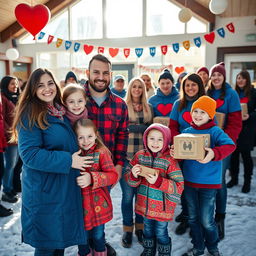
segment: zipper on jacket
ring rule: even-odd
[[[163,196],[163,210],[164,212],[166,208],[165,201],[165,194],[166,193],[162,192]]]
[[[148,195],[150,183],[148,181],[147,190],[147,194],[146,192],[147,198],[146,208],[145,215],[147,215],[148,209]],[[152,161],[150,167],[153,168],[155,158],[152,156]]]

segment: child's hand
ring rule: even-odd
[[[198,162],[203,163],[207,163],[211,161],[214,157],[215,156],[214,151],[210,148],[206,148],[204,149],[208,152],[207,153],[204,159],[202,160],[198,160]]]
[[[170,150],[170,154],[173,158],[174,156],[174,145],[171,145]]]
[[[94,163],[93,158],[92,156],[80,156],[81,150],[80,150],[77,152],[73,153],[72,158],[72,168],[83,170],[87,167],[91,167],[91,164]]]
[[[141,166],[139,164],[135,164],[137,165],[133,166],[132,170],[131,170],[134,177],[137,178],[138,178],[138,176],[141,172]]]
[[[83,175],[80,176],[76,178],[78,186],[80,186],[82,188],[89,187],[87,186],[91,185],[91,176],[88,172],[84,172]]]
[[[151,184],[155,184],[156,181],[158,177],[158,173],[154,174],[156,175],[150,174],[146,174],[146,176],[145,177],[147,181]]]

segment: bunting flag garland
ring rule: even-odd
[[[171,64],[167,65],[166,67],[166,65],[161,67],[162,68],[150,68],[146,66],[140,65],[138,65],[138,68],[143,70],[144,72],[159,73],[163,71],[165,69],[173,70],[171,69],[173,69],[173,65]]]
[[[149,55],[152,57],[156,56],[157,49],[160,48],[161,55],[166,55],[168,52],[168,48],[172,48],[172,50],[177,54],[180,50],[180,45],[183,45],[184,49],[188,51],[191,47],[191,42],[193,42],[196,47],[200,48],[202,44],[202,38],[204,38],[207,43],[213,44],[215,40],[215,36],[216,32],[221,38],[225,38],[227,30],[232,33],[235,33],[235,27],[232,22],[223,27],[219,28],[215,31],[205,34],[200,37],[193,38],[193,41],[187,40],[182,41],[184,42],[178,43],[173,43],[169,45],[162,45],[157,47],[155,46],[148,47],[149,51]],[[91,54],[95,49],[99,54],[104,54],[106,47],[106,50],[113,59],[115,57],[122,52],[123,52],[125,58],[128,58],[131,54],[131,50],[133,50],[136,56],[139,58],[144,54],[144,48],[140,47],[132,48],[123,48],[115,47],[117,48],[83,44],[83,49],[85,54],[87,55]],[[72,41],[68,40],[64,40],[61,38],[57,38],[56,45],[57,48],[60,48],[64,41],[64,46],[66,50],[70,49],[73,43]],[[77,53],[80,49],[81,44],[75,41],[73,49]],[[41,31],[36,39],[41,40],[45,37],[45,32]],[[54,35],[48,35],[47,44],[51,44],[54,38]]]

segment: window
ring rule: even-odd
[[[190,21],[187,24],[187,33],[203,33],[207,32],[207,24],[201,21],[200,20],[193,17],[192,17]]]
[[[106,10],[106,19],[107,37],[110,38],[135,37],[142,36],[142,21],[143,17],[142,12],[142,0],[110,0],[106,1],[106,5],[107,3]]]
[[[91,39],[102,38],[103,34],[102,21],[103,20],[102,13],[102,0],[82,0],[71,8],[71,36],[72,40],[89,39]]]

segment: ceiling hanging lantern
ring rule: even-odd
[[[190,9],[188,8],[184,8],[182,9],[181,9],[178,16],[180,21],[184,23],[188,22],[191,18],[192,17],[192,13]]]
[[[15,60],[19,58],[19,53],[17,49],[13,48],[8,48],[10,49],[7,49],[6,53],[6,57],[10,60]]]
[[[211,0],[209,4],[209,8],[212,13],[216,15],[223,13],[226,9],[228,5],[228,0]]]

